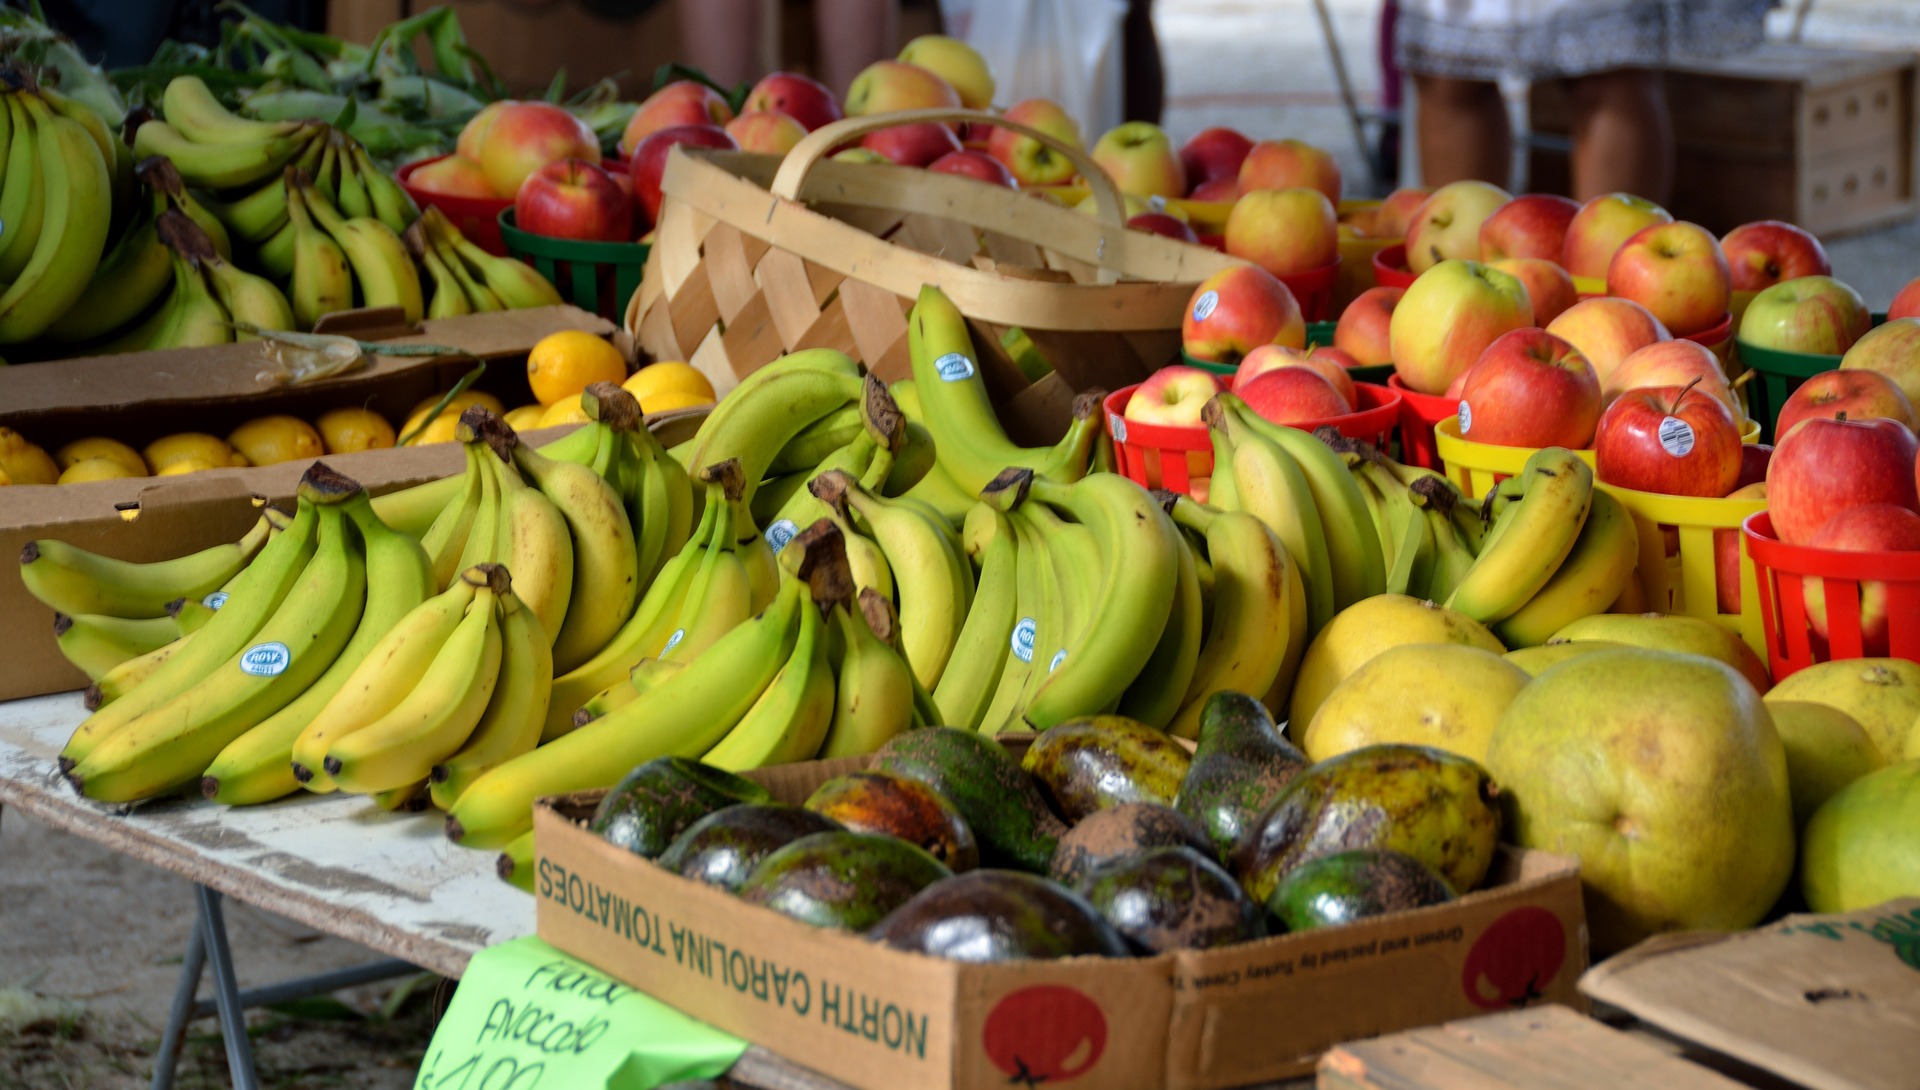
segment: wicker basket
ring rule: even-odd
[[[1129,385],[1177,358],[1182,314],[1199,280],[1241,262],[1213,250],[1123,228],[1121,201],[1110,180],[1085,154],[1034,130],[985,114],[935,109],[849,119],[817,129],[781,159],[737,153],[673,151],[663,176],[665,203],[641,284],[627,308],[626,327],[648,357],[690,360],[723,393],[753,371],[790,351],[811,347],[839,348],[888,381],[908,375],[907,315],[922,284],[938,285],[969,319],[984,376],[1003,405],[1029,384],[1001,341],[1010,330],[1020,330],[1072,390]],[[1092,186],[1097,217],[972,179],[895,166],[830,161],[829,153],[883,128],[922,122],[965,122],[1014,128],[1068,156]]]

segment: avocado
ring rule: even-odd
[[[662,867],[679,875],[733,892],[737,891],[760,861],[783,845],[813,833],[841,830],[839,823],[802,807],[776,803],[744,803],[730,806],[702,817],[678,836],[656,860]]]
[[[1035,737],[1021,765],[1038,782],[1044,795],[1070,824],[1098,810],[1129,802],[1153,802],[1171,804],[1188,769],[1190,755],[1170,734],[1124,716],[1101,715],[1063,721]]]
[[[1141,952],[1150,954],[1176,949],[1207,949],[1260,938],[1265,931],[1263,910],[1216,861],[1189,846],[1146,849],[1102,865],[1086,876],[1077,889],[1126,940]]]
[[[1495,789],[1486,771],[1471,759],[1430,747],[1386,743],[1356,749],[1313,765],[1297,775],[1273,805],[1257,819],[1233,851],[1230,867],[1250,894],[1265,903],[1284,874],[1310,859],[1359,848],[1377,848],[1402,852],[1435,869],[1456,891],[1475,889],[1492,863],[1501,825]]]
[[[867,933],[868,937],[889,947],[965,962],[993,962],[1028,959],[1049,959],[1084,955],[1129,956],[1126,942],[1084,898],[1042,877],[1014,871],[977,870],[933,884],[895,910]]]
[[[1049,875],[1067,887],[1075,887],[1086,874],[1102,864],[1147,848],[1188,846],[1209,857],[1217,858],[1217,851],[1199,824],[1169,807],[1155,803],[1128,803],[1096,812],[1076,824],[1061,839],[1049,869]]]
[[[1190,767],[1174,801],[1175,808],[1200,824],[1212,839],[1218,854],[1226,856],[1255,819],[1310,762],[1303,753],[1280,733],[1266,707],[1255,697],[1223,690],[1212,695],[1202,710],[1196,748]]]
[[[923,782],[894,773],[868,770],[849,773],[828,781],[816,789],[804,804],[807,810],[820,814],[855,832],[892,835],[920,847],[957,874],[979,866],[979,853],[975,838],[953,804]]]
[[[1314,858],[1299,865],[1280,879],[1266,905],[1292,932],[1345,924],[1373,916],[1451,901],[1456,895],[1443,878],[1429,866],[1406,854],[1389,850],[1361,849]]]
[[[635,767],[604,796],[588,827],[611,843],[646,858],[657,857],[687,828],[702,817],[738,802],[769,803],[772,797],[763,787],[726,771],[684,757],[662,757]]]
[[[879,748],[871,768],[901,775],[927,784],[953,804],[976,838],[983,864],[1044,874],[1066,826],[1048,808],[1035,783],[998,741],[977,732],[948,727],[931,727],[902,732]]]
[[[864,932],[932,883],[951,876],[947,868],[919,847],[892,836],[841,831],[810,834],[775,850],[758,864],[738,891],[741,898],[814,926]]]

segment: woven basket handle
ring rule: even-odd
[[[787,153],[770,187],[773,194],[787,200],[796,200],[812,167],[830,153],[872,132],[918,123],[969,123],[1008,129],[1035,140],[1068,159],[1089,186],[1096,202],[1097,219],[1109,228],[1124,228],[1124,203],[1110,176],[1081,148],[1066,143],[1036,129],[987,112],[940,108],[926,108],[842,119],[813,131]]]

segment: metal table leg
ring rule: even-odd
[[[215,1003],[228,1058],[231,1082],[235,1090],[258,1090],[251,1045],[247,1034],[244,1010],[240,999],[224,922],[221,894],[203,885],[195,887],[215,992]]]
[[[176,989],[165,1028],[156,1050],[150,1090],[171,1090],[186,1030],[195,1010],[195,999],[205,963],[204,923],[197,910],[195,924],[190,933]]]

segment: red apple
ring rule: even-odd
[[[630,241],[633,237],[633,202],[608,171],[595,164],[577,159],[568,159],[546,165],[524,182],[514,202],[515,224],[522,230],[548,237],[598,241]]]
[[[1328,354],[1336,350],[1317,347],[1306,351],[1296,348],[1278,345],[1262,345],[1255,348],[1244,357],[1228,388],[1236,393],[1257,377],[1270,371],[1288,367],[1305,367],[1321,375],[1337,390],[1348,405],[1354,404],[1357,397],[1353,380],[1340,360]]]
[[[1335,206],[1316,189],[1298,187],[1274,190],[1263,189],[1247,192],[1233,206],[1224,229],[1226,253],[1248,260],[1279,277],[1327,267],[1339,258]]]
[[[1807,544],[1824,523],[1844,509],[1868,504],[1887,503],[1920,511],[1920,497],[1913,470],[1920,449],[1913,432],[1894,420],[1878,419],[1862,421],[1810,418],[1778,438],[1766,477],[1773,525],[1780,539],[1790,544]]]
[[[1074,166],[1063,156],[1034,139],[1005,128],[993,128],[987,138],[987,152],[1005,165],[1022,187],[1062,184],[1073,178],[1076,172]],[[1057,104],[1047,99],[1026,99],[1011,106],[1003,113],[1006,119],[1040,131],[1075,148],[1082,146],[1077,123]]]
[[[1775,220],[1763,220],[1737,226],[1721,239],[1721,247],[1728,263],[1733,290],[1756,292],[1781,281],[1811,275],[1831,275],[1831,265],[1823,246],[1814,235],[1793,224]]]
[[[1305,323],[1293,293],[1273,275],[1253,265],[1237,265],[1214,274],[1198,285],[1183,316],[1182,349],[1191,358],[1215,363],[1236,364],[1260,344],[1279,344],[1299,348],[1305,344]]]
[[[1190,366],[1174,365],[1159,369],[1135,390],[1123,411],[1125,419],[1145,423],[1172,426],[1200,426],[1201,413],[1205,406],[1224,387],[1219,378],[1210,372]]]
[[[1788,397],[1781,407],[1775,424],[1776,434],[1784,435],[1802,420],[1813,417],[1859,420],[1882,418],[1900,421],[1912,430],[1919,426],[1912,403],[1892,380],[1874,371],[1856,369],[1823,372],[1809,378]]]
[[[1493,213],[1512,198],[1507,192],[1486,182],[1469,180],[1454,182],[1439,188],[1421,204],[1410,222],[1405,236],[1408,268],[1417,275],[1448,259],[1478,260],[1480,253],[1479,231],[1482,225]]]
[[[1565,236],[1569,224],[1581,206],[1569,198],[1556,195],[1535,193],[1518,196],[1498,208],[1481,224],[1479,232],[1480,260],[1491,262],[1512,258],[1538,258],[1558,263],[1563,256]]]
[[[1755,484],[1764,484],[1773,449],[1772,444],[1752,443],[1743,444],[1741,469],[1736,485],[1736,491]]]
[[[924,167],[946,155],[964,150],[952,128],[942,124],[923,122],[885,129],[867,134],[861,141],[861,146],[876,152],[898,165]]]
[[[1840,510],[1817,530],[1807,544],[1812,547],[1857,552],[1899,552],[1920,551],[1920,513],[1895,504],[1872,503]],[[1889,654],[1887,584],[1877,580],[1862,580],[1859,585],[1861,634],[1865,656],[1883,657]],[[1802,585],[1810,626],[1823,640],[1829,636],[1824,580],[1810,576]]]
[[[1527,290],[1536,325],[1544,326],[1579,301],[1577,291],[1570,275],[1554,261],[1541,258],[1509,258],[1487,262],[1489,266],[1517,277]]]
[[[1332,203],[1337,204],[1341,197],[1342,181],[1340,169],[1330,154],[1316,147],[1294,139],[1260,141],[1251,145],[1240,164],[1237,176],[1238,188],[1243,194],[1261,189],[1311,188],[1320,192]]]
[[[1757,347],[1813,354],[1844,355],[1871,327],[1871,316],[1858,291],[1831,277],[1815,275],[1783,281],[1759,292],[1749,303],[1738,330],[1739,340]]]
[[[862,116],[921,108],[959,109],[962,105],[960,96],[953,86],[928,69],[898,61],[880,60],[862,70],[850,84],[844,103],[847,116]]]
[[[1609,403],[1628,389],[1661,386],[1685,386],[1698,380],[1695,391],[1712,397],[1728,407],[1738,423],[1744,418],[1744,413],[1734,395],[1719,359],[1710,350],[1695,342],[1682,339],[1656,342],[1636,350],[1619,363],[1602,381],[1603,401]]]
[[[734,116],[725,98],[706,84],[693,80],[679,80],[667,84],[643,100],[623,131],[617,148],[624,155],[629,155],[647,135],[671,126],[686,125],[725,126]]]
[[[1670,340],[1671,336],[1663,324],[1642,306],[1631,301],[1609,297],[1599,297],[1580,301],[1547,323],[1545,329],[1575,345],[1594,367],[1606,390],[1611,372],[1631,353],[1649,344]]]
[[[1621,487],[1676,496],[1723,497],[1733,490],[1741,465],[1741,434],[1732,413],[1718,400],[1686,387],[1644,387],[1627,391],[1606,408],[1597,425],[1594,444],[1596,479]]]
[[[457,139],[454,155],[478,165],[486,137],[500,114],[513,100],[502,99],[489,103],[475,114],[465,125]],[[491,196],[491,188],[485,195]]]
[[[1382,202],[1376,212],[1375,230],[1377,237],[1405,238],[1420,208],[1433,191],[1427,187],[1407,187],[1394,190]]]
[[[495,194],[483,171],[475,162],[456,154],[416,168],[408,177],[409,184],[424,191],[449,196],[495,199]]]
[[[1740,562],[1740,531],[1736,529],[1715,529],[1713,536],[1717,611],[1724,614],[1738,614],[1741,610],[1742,596]],[[1739,500],[1765,500],[1766,486],[1764,480],[1743,483],[1725,498]],[[1744,450],[1752,450],[1754,445],[1749,444]]]
[[[1201,183],[1193,188],[1189,195],[1189,200],[1214,203],[1236,201],[1239,195],[1237,178],[1219,178]]]
[[[1716,239],[1705,229],[1693,223],[1678,222],[1652,225],[1631,236],[1615,253],[1607,272],[1607,293],[1641,303],[1677,337],[1699,332],[1720,323],[1727,315],[1731,292],[1728,264]]]
[[[1585,448],[1591,443],[1602,409],[1599,381],[1588,361],[1571,344],[1538,328],[1522,328],[1503,334],[1487,347],[1466,376],[1460,395],[1459,421],[1464,439],[1505,446]]]
[[[1462,399],[1467,382],[1472,373],[1472,367],[1469,368],[1454,378],[1442,395],[1444,399],[1456,402]]]
[[[1530,299],[1523,285],[1513,276],[1473,261],[1449,260],[1434,266],[1407,288],[1392,313],[1389,329],[1391,359],[1400,382],[1419,393],[1439,394],[1478,360],[1482,352],[1502,334],[1533,325]]]
[[[782,112],[799,122],[808,132],[839,119],[844,115],[838,101],[826,86],[807,76],[788,72],[775,72],[767,75],[754,85],[743,104],[743,112]]]
[[[1187,171],[1187,184],[1196,186],[1223,178],[1236,179],[1240,177],[1240,164],[1246,161],[1247,153],[1253,149],[1253,142],[1235,130],[1217,127],[1202,129],[1180,147],[1180,166]]]
[[[1642,198],[1623,193],[1611,193],[1588,201],[1568,225],[1561,264],[1574,276],[1603,281],[1615,252],[1632,236],[1648,226],[1672,222],[1672,216],[1662,208]]]
[[[1406,291],[1402,287],[1380,286],[1366,290],[1350,302],[1338,320],[1334,336],[1334,346],[1350,355],[1360,365],[1367,366],[1391,363],[1390,328],[1392,313]]]
[[[1018,184],[1005,166],[985,152],[967,149],[947,153],[932,161],[926,168],[931,171],[969,177],[1009,188],[1018,188]]]
[[[1257,414],[1274,423],[1289,425],[1310,423],[1347,415],[1352,411],[1351,405],[1325,377],[1313,370],[1303,367],[1285,367],[1258,375],[1234,392]]]
[[[544,102],[514,102],[500,111],[486,135],[479,162],[497,197],[514,198],[524,180],[549,163],[570,157],[596,164],[602,159],[598,139],[585,123],[561,107]]]
[[[763,111],[748,111],[725,124],[725,131],[732,136],[743,151],[783,156],[807,135],[807,130],[796,120],[782,113]]]
[[[1877,372],[1890,378],[1916,408],[1920,408],[1920,317],[1892,318],[1867,332],[1847,350],[1840,363],[1841,371],[1864,370]]]
[[[1888,321],[1905,318],[1920,318],[1920,277],[1916,277],[1901,288],[1894,296],[1887,310]]]
[[[1126,226],[1132,229],[1160,235],[1192,244],[1198,244],[1198,237],[1188,223],[1166,213],[1158,212],[1145,212],[1131,216],[1127,221]]]
[[[1093,160],[1106,170],[1121,191],[1145,197],[1158,196],[1177,199],[1187,192],[1184,168],[1167,135],[1159,126],[1143,121],[1122,123],[1099,138],[1091,152]]]
[[[660,186],[669,153],[676,145],[738,150],[738,145],[723,129],[708,125],[672,126],[651,134],[642,140],[631,157],[630,170],[634,191],[646,224],[650,226],[657,222],[663,199]]]

